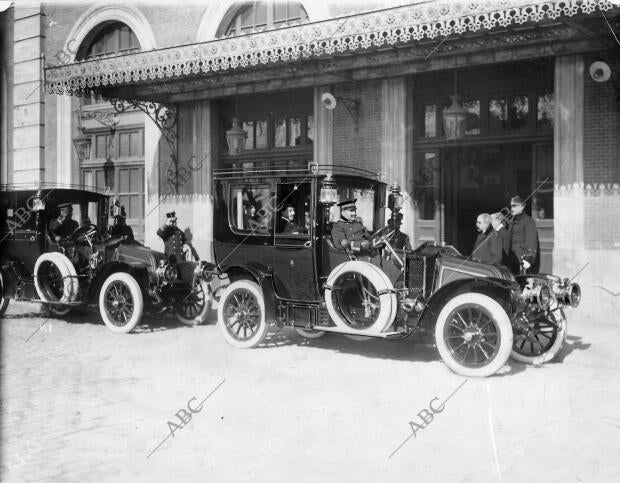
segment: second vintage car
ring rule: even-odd
[[[205,279],[207,262],[170,261],[161,253],[135,242],[126,244],[123,237],[108,236],[108,219],[115,214],[110,212],[109,195],[94,188],[49,186],[41,185],[36,187],[16,186],[2,186],[0,193],[0,282],[1,295],[0,313],[5,311],[10,300],[38,302],[46,305],[52,314],[58,316],[66,315],[72,308],[87,305],[98,305],[101,319],[113,332],[130,333],[141,320],[146,305],[159,312],[171,310],[181,322],[191,325],[205,321],[212,299],[209,282]]]
[[[358,337],[403,338],[425,330],[433,333],[439,354],[450,369],[463,376],[490,376],[504,366],[509,357],[529,364],[549,361],[560,352],[565,342],[567,326],[564,308],[580,304],[580,287],[568,280],[549,275],[520,276],[515,278],[507,268],[473,261],[463,256],[453,247],[426,243],[413,250],[403,247],[398,221],[402,200],[398,187],[388,188],[376,175],[359,169],[330,166],[324,172],[315,164],[307,169],[257,169],[251,168],[220,170],[214,173],[215,218],[221,221],[214,226],[214,244],[217,266],[212,275],[227,276],[231,284],[221,294],[218,310],[218,324],[224,338],[235,347],[248,348],[262,344],[272,326],[290,326],[307,338],[317,338],[328,332]],[[371,235],[366,252],[353,252],[346,246],[338,246],[332,238],[332,228],[339,215],[336,202],[356,198],[357,214]],[[386,227],[386,208],[391,210]]]

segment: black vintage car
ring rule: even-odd
[[[98,304],[102,321],[114,332],[129,333],[140,322],[147,300],[148,307],[158,311],[173,310],[181,322],[191,325],[205,321],[212,299],[209,285],[203,276],[204,262],[169,262],[163,254],[135,242],[128,243],[125,238],[108,236],[109,196],[100,190],[82,187],[37,186],[33,187],[1,186],[0,191],[0,279],[1,291],[0,314],[5,311],[10,299],[44,303],[53,315],[65,316],[73,307]],[[58,220],[63,222],[60,230]]]
[[[328,174],[314,164],[307,169],[260,170],[251,168],[214,171],[215,214],[214,241],[217,268],[212,275],[227,276],[231,282],[221,295],[218,310],[218,325],[225,339],[235,347],[248,348],[261,344],[272,325],[290,326],[307,338],[317,338],[329,331],[355,337],[402,338],[423,331],[434,333],[437,348],[443,360],[453,371],[466,376],[489,376],[499,370],[510,356],[525,363],[542,363],[556,356],[564,344],[566,333],[565,307],[579,305],[580,287],[556,276],[542,275],[514,277],[507,268],[472,261],[452,247],[426,243],[412,251],[402,244],[403,236],[394,222],[385,225],[386,207],[393,222],[403,202],[398,187],[390,189],[373,174],[358,169],[330,166]],[[339,215],[336,201],[357,198],[357,211],[373,238],[367,253],[354,253],[345,246],[336,246],[331,237],[332,225]]]

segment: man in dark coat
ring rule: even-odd
[[[108,232],[111,237],[123,237],[123,243],[130,244],[134,242],[134,236],[132,228],[126,224],[126,213],[125,208],[118,203],[117,199],[112,208],[113,224],[109,228]]]
[[[495,264],[500,264],[502,260],[502,249],[501,240],[496,232],[491,225],[491,216],[487,213],[482,213],[477,218],[476,226],[479,233],[476,240],[472,254],[472,259],[486,263]]]
[[[60,217],[51,220],[49,224],[49,231],[54,241],[58,242],[71,236],[75,230],[79,228],[78,222],[72,219],[73,208],[71,203],[62,203],[58,205],[60,212]]]
[[[164,252],[171,262],[182,261],[185,259],[184,252],[189,249],[186,244],[186,239],[184,233],[177,226],[177,219],[175,211],[166,214],[166,221],[164,225],[158,229],[157,234],[164,242],[165,248]]]
[[[503,214],[499,212],[491,214],[491,223],[493,228],[496,232],[501,240],[502,244],[502,264],[508,266],[509,260],[510,242],[511,236],[508,230],[505,225],[505,218]]]
[[[298,234],[302,233],[302,229],[295,221],[295,216],[296,214],[294,205],[288,204],[280,211],[280,217],[278,223],[278,233],[285,234]]]
[[[525,273],[537,273],[539,264],[539,241],[536,226],[534,220],[524,212],[525,206],[525,201],[518,195],[511,199],[511,210],[512,218],[510,226],[511,241],[510,246],[510,267],[514,274]]]
[[[334,223],[331,232],[333,242],[336,248],[340,249],[347,248],[354,252],[366,252],[370,246],[370,236],[363,224],[361,219],[356,216],[357,213],[355,204],[357,199],[352,199],[338,203],[340,210],[340,220]]]

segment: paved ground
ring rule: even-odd
[[[440,361],[433,346],[412,340],[356,342],[336,335],[308,343],[286,329],[277,334],[263,349],[241,350],[230,347],[223,340],[214,324],[193,328],[178,326],[173,319],[147,320],[150,325],[131,335],[114,335],[103,326],[94,312],[44,323],[35,305],[14,304],[1,322],[2,343],[2,466],[1,481],[201,481],[332,482],[389,481],[620,481],[620,380],[619,376],[620,326],[617,318],[598,322],[583,309],[570,313],[569,349],[562,362],[535,368],[513,363],[501,375],[482,380],[466,379],[451,373]],[[433,407],[453,394],[443,409],[426,425],[416,416],[436,398]],[[185,426],[174,414],[189,405],[195,409],[208,396],[202,407]],[[411,422],[426,426],[413,435]]]

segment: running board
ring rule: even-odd
[[[360,331],[349,331],[341,329],[337,327],[326,327],[317,325],[317,326],[312,327],[313,330],[345,334],[350,335],[379,338],[385,338],[392,339],[403,338],[409,336],[411,332],[410,331],[404,332],[395,331],[389,332],[383,332],[378,334],[364,333],[360,333]]]

